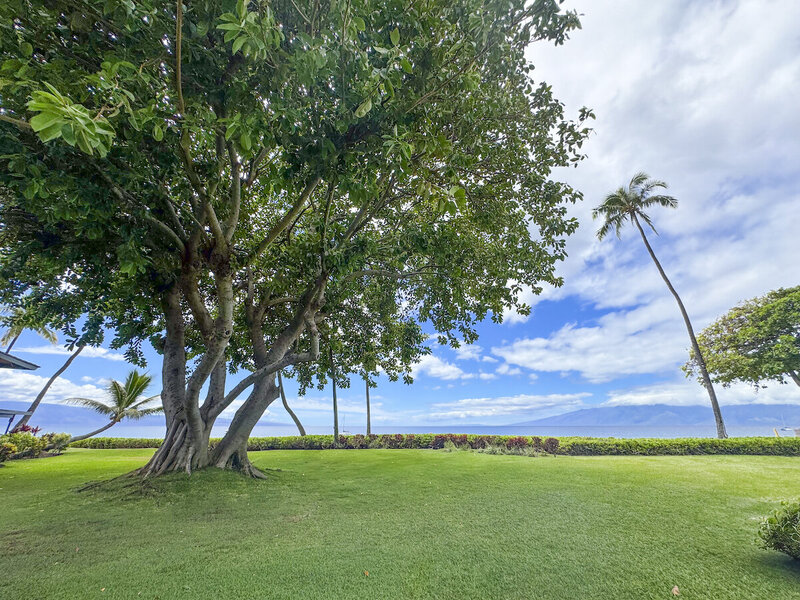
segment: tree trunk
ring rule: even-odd
[[[71,437],[68,443],[70,443],[78,441],[92,437],[108,429],[120,421],[116,420],[112,420],[112,421],[100,428],[96,430],[86,434],[74,437]]]
[[[283,384],[281,371],[279,370],[277,375],[282,403],[285,409],[292,419],[297,427],[299,432],[301,436],[305,436],[306,432],[299,419],[289,406],[287,400]]]
[[[668,278],[653,250],[638,219],[634,213],[633,220],[639,231],[646,247],[663,280],[674,297],[682,315],[701,374],[702,382],[708,393],[712,407],[717,431],[718,438],[723,439],[728,437],[718,401],[703,357],[687,312],[680,297]]]
[[[9,353],[21,335],[21,333],[19,333],[12,339],[10,343],[5,352]]]
[[[17,432],[20,428],[28,423],[32,415],[36,410],[49,389],[55,381],[70,365],[81,352],[85,346],[78,346],[66,361],[51,377],[44,386],[28,409],[29,414],[23,416],[23,417],[17,424],[13,430]]]
[[[366,402],[366,420],[367,418],[366,427],[366,432],[367,436],[371,435],[371,424],[370,401],[370,389],[369,382],[367,378],[365,378]]]
[[[253,428],[269,406],[280,394],[278,386],[274,383],[274,376],[268,376],[256,382],[250,395],[245,402],[237,411],[226,434],[214,450],[211,456],[210,464],[217,467],[238,470],[249,476],[260,478],[265,478],[263,474],[251,464],[247,456],[247,443]]]
[[[788,372],[791,378],[796,384],[796,385],[800,386],[800,377],[795,371],[791,370]]]
[[[333,411],[334,425],[334,437],[333,444],[335,448],[339,445],[339,433],[338,410],[337,391],[334,367],[333,364],[333,354],[331,348],[330,353],[330,362],[331,370],[330,374],[332,383]]]

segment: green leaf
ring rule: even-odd
[[[390,34],[390,39],[392,43],[394,46],[398,46],[400,41],[400,34],[398,28],[394,28]]]
[[[372,107],[372,103],[371,98],[367,98],[359,105],[355,112],[355,116],[358,118],[362,118],[370,111]]]
[[[153,129],[153,138],[157,141],[162,141],[164,136],[164,133],[160,125],[156,124]]]
[[[243,132],[240,137],[240,144],[242,148],[246,151],[250,150],[252,145],[250,137],[247,132]]]
[[[401,67],[406,73],[411,74],[412,72],[412,66],[410,62],[407,58],[404,57],[400,59],[400,63]]]
[[[240,50],[247,40],[246,36],[239,36],[234,40],[232,47],[232,53],[235,54]]]
[[[32,56],[33,52],[33,47],[30,43],[26,42],[22,42],[24,43],[20,44],[20,49],[22,53],[25,57],[29,58]]]
[[[353,18],[353,22],[355,25],[358,31],[365,31],[366,27],[366,23],[365,23],[364,19],[358,16],[354,16]]]
[[[62,135],[62,126],[61,122],[54,122],[49,126],[43,129],[38,132],[39,137],[42,142],[47,142],[57,138]]]
[[[30,119],[30,125],[35,132],[39,132],[49,127],[53,124],[62,120],[61,115],[53,112],[43,112]]]

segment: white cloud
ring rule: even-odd
[[[126,361],[125,355],[100,347],[94,347],[86,346],[78,357],[97,358],[101,358],[116,361]],[[70,356],[73,352],[61,346],[51,345],[44,345],[42,346],[15,348],[15,352],[22,353],[54,355]]]
[[[607,401],[601,406],[640,405],[664,404],[671,405],[710,405],[709,397],[705,389],[698,382],[687,380],[671,381],[656,384],[609,392]],[[735,384],[728,388],[717,385],[715,389],[720,405],[757,404],[800,404],[800,391],[795,385],[771,383],[764,389],[755,390],[751,385]]]
[[[532,395],[522,394],[511,396],[475,398],[470,398],[449,402],[436,403],[432,405],[432,412],[427,416],[434,420],[487,418],[505,416],[512,416],[531,418],[542,418],[584,408],[583,398],[591,397],[590,393],[569,394]]]
[[[601,3],[581,1],[566,2],[583,14],[583,26],[564,47],[531,46],[536,78],[546,80],[571,112],[586,104],[596,110],[595,131],[585,148],[590,157],[577,168],[557,173],[584,193],[586,200],[570,210],[582,225],[567,245],[569,257],[558,269],[566,284],[561,288],[546,287],[541,296],[524,295],[528,304],[568,298],[605,313],[596,319],[568,324],[546,336],[522,337],[491,349],[507,362],[538,371],[577,372],[591,382],[608,381],[626,375],[675,373],[687,356],[688,338],[677,308],[633,228],[624,232],[622,240],[596,241],[591,211],[607,193],[627,181],[635,171],[643,170],[670,183],[670,193],[679,199],[678,210],[654,209],[651,214],[662,236],[651,235],[651,244],[683,299],[697,331],[742,300],[778,287],[797,285],[796,257],[800,254],[796,225],[800,195],[800,115],[791,99],[800,96],[800,44],[795,24],[800,21],[800,2],[773,2],[768,11],[774,18],[770,28],[752,28],[763,15],[765,6],[753,2],[647,3],[630,0]]]
[[[477,360],[481,359],[482,347],[475,344],[462,344],[459,347],[454,349],[455,351],[457,360]]]
[[[461,368],[434,355],[425,355],[414,366],[412,370],[412,374],[415,378],[422,374],[445,380],[468,379],[473,378],[474,374],[465,373]]]
[[[517,367],[511,367],[508,363],[504,363],[496,369],[496,373],[503,375],[508,375],[515,376],[520,374],[523,372]]]
[[[1,369],[0,374],[0,388],[3,392],[3,400],[21,402],[32,402],[46,383],[49,377],[13,370]],[[59,404],[68,398],[77,397],[83,397],[101,400],[105,399],[105,391],[101,388],[91,384],[80,385],[60,376],[55,380],[42,401],[44,403]]]
[[[491,380],[496,379],[497,376],[495,374],[491,373],[480,372],[478,376],[481,380]]]

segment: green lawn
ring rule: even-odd
[[[250,454],[260,468],[274,468],[268,481],[250,481],[232,473],[210,472],[171,476],[143,490],[115,485],[80,493],[75,490],[86,482],[120,475],[142,464],[152,450],[71,450],[61,457],[7,463],[0,471],[0,599],[114,598],[261,599],[383,598],[500,599],[624,599],[672,598],[672,586],[679,586],[682,599],[800,599],[800,567],[785,556],[760,550],[754,543],[757,519],[782,499],[800,496],[800,459],[783,457],[517,457],[419,450],[277,451]]]

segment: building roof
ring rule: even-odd
[[[16,416],[30,414],[30,411],[21,411],[8,409],[4,409],[0,408],[0,419],[15,417]]]
[[[12,369],[33,370],[38,369],[39,365],[29,362],[4,352],[0,352],[0,368]]]

